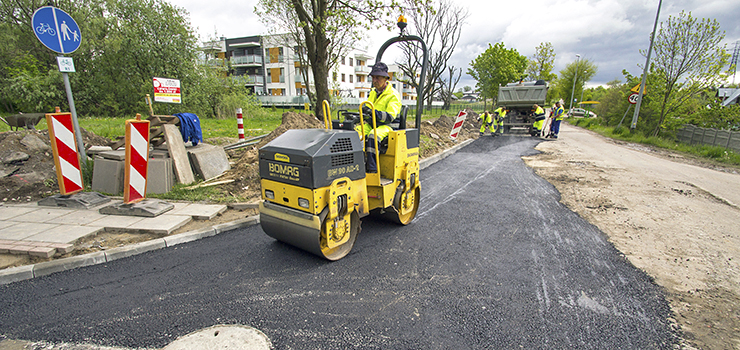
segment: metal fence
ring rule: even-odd
[[[678,130],[677,137],[680,142],[688,144],[701,144],[722,147],[730,149],[736,152],[740,152],[740,132],[698,127],[693,125],[685,125],[683,128]]]

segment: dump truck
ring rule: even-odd
[[[504,119],[503,128],[504,133],[524,133],[532,135],[533,131],[532,126],[534,120],[530,115],[532,112],[532,105],[537,104],[546,110],[547,84],[543,79],[531,82],[526,82],[510,83],[505,86],[499,87],[497,102],[499,106],[505,106],[510,110]]]
[[[289,130],[259,149],[259,169],[262,197],[259,207],[261,227],[266,234],[278,240],[332,261],[343,258],[350,252],[360,231],[360,219],[373,213],[402,225],[408,225],[416,215],[421,197],[419,154],[421,115],[423,108],[423,83],[417,87],[416,128],[406,128],[406,108],[402,109],[398,122],[387,138],[386,152],[379,151],[377,133],[374,139],[376,152],[366,155],[375,157],[378,171],[374,173],[366,173],[365,152],[366,136],[353,128],[363,122],[363,107],[369,107],[375,116],[375,107],[368,101],[363,102],[357,113],[345,111],[343,120],[332,120],[328,102],[324,101],[325,129],[297,129]],[[428,54],[426,46],[421,37],[404,34],[405,23],[399,19],[401,35],[387,41],[379,51],[375,62],[380,62],[385,49],[395,42],[418,41],[424,52],[420,81],[425,82]],[[375,118],[371,118],[374,134],[377,129]]]

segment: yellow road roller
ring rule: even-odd
[[[367,101],[361,104],[358,113],[343,112],[344,120],[329,121],[328,103],[324,102],[325,129],[291,129],[259,149],[259,171],[261,179],[262,200],[259,207],[261,226],[265,233],[274,238],[329,260],[339,260],[350,252],[360,231],[360,220],[371,213],[384,216],[402,225],[410,224],[417,212],[420,198],[419,133],[423,103],[423,85],[417,86],[416,128],[406,128],[406,108],[402,109],[397,124],[387,137],[387,150],[380,152],[375,136],[375,153],[369,156],[377,157],[378,173],[365,173],[365,137],[353,129],[356,123],[362,123],[362,106],[368,106],[375,113],[374,107]],[[401,36],[387,40],[378,53],[376,62],[380,62],[385,49],[397,41],[419,41],[423,51],[423,60],[420,81],[424,82],[428,58],[426,46],[419,36],[405,35],[402,28]],[[375,117],[372,130],[376,133]]]

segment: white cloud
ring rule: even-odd
[[[456,5],[468,7],[470,16],[462,32],[462,36],[450,64],[467,71],[470,62],[487,49],[489,43],[504,42],[507,48],[516,48],[521,55],[530,56],[541,42],[551,42],[556,52],[555,72],[559,72],[579,54],[592,61],[599,67],[599,71],[590,84],[603,84],[621,76],[622,68],[639,75],[638,65],[644,65],[645,59],[638,51],[647,50],[659,0],[534,0],[498,1],[456,0]],[[258,0],[205,2],[198,0],[168,0],[174,4],[190,11],[191,21],[203,39],[211,38],[215,32],[229,38],[264,34],[268,31],[253,12]],[[740,0],[676,0],[670,2],[664,1],[660,17],[661,21],[676,15],[682,10],[691,11],[693,16],[701,18],[716,18],[725,32],[729,51],[734,48],[734,42],[740,38]],[[398,33],[382,30],[369,32],[368,53],[374,56],[381,44]],[[475,85],[475,81],[465,75],[458,86]],[[393,53],[390,49],[384,58],[392,58]]]

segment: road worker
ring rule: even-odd
[[[560,125],[564,117],[564,110],[560,101],[557,101],[555,105],[555,109],[553,110],[553,114],[550,116],[552,120],[550,129],[550,133],[546,137],[554,138],[557,139],[559,133]]]
[[[531,132],[531,136],[536,137],[541,136],[543,125],[545,118],[545,113],[544,109],[537,104],[534,104],[531,111],[532,111],[531,115],[534,119]]]
[[[504,119],[508,111],[508,110],[505,106],[501,106],[495,110],[493,114],[493,117],[496,128],[495,133],[492,135],[494,136],[503,134],[503,127]]]
[[[495,129],[493,117],[489,112],[487,109],[479,118],[481,121],[480,136],[483,136],[487,125],[492,135],[494,135],[495,131]]]
[[[368,99],[373,105],[375,109],[376,128],[379,147],[382,153],[386,152],[381,145],[388,136],[392,129],[389,125],[400,113],[402,105],[399,95],[389,82],[390,78],[387,65],[382,62],[377,62],[371,69],[370,75],[372,79],[373,88],[369,94]],[[364,134],[366,142],[367,172],[377,172],[377,167],[375,155],[375,146],[372,119],[372,111],[366,104],[363,109],[364,124],[355,126],[355,130]]]

